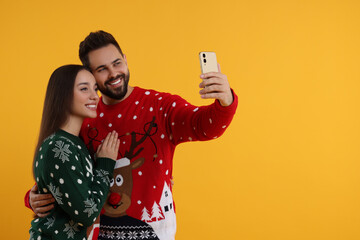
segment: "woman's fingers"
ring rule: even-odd
[[[100,149],[98,147],[98,156],[101,157],[107,157],[111,158],[115,160],[117,157],[118,150],[120,145],[120,141],[118,138],[118,133],[115,131],[111,131],[113,132],[108,133],[103,142]]]

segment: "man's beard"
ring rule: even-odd
[[[117,100],[122,100],[125,96],[128,90],[128,84],[130,75],[129,70],[127,74],[120,74],[115,77],[110,79],[105,82],[105,88],[98,86],[99,89],[102,94],[105,95],[110,98]],[[111,88],[108,87],[108,83],[115,80],[120,78],[122,78],[124,82],[123,85],[115,89]]]

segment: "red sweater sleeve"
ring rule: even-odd
[[[182,142],[193,141],[204,141],[213,139],[221,136],[230,124],[236,111],[238,103],[238,98],[232,89],[234,99],[232,104],[226,107],[221,106],[221,105],[217,99],[212,105],[198,107],[192,105],[177,95],[172,95],[164,96],[164,100],[161,105],[164,109],[164,118],[162,118],[165,123],[166,131],[169,137],[174,144],[178,144]]]
[[[32,210],[31,205],[30,207],[29,196],[31,190],[29,190],[28,192],[27,190],[25,197],[24,198],[24,202],[26,207]]]

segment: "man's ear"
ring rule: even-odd
[[[127,65],[127,59],[125,54],[123,54],[123,57]]]

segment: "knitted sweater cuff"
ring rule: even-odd
[[[109,172],[109,177],[113,177],[112,176],[116,161],[113,160],[109,158],[101,157],[96,159],[96,167],[97,169],[101,169]]]

